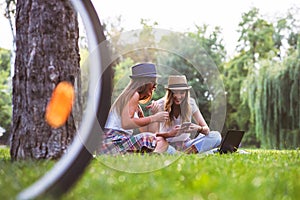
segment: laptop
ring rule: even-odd
[[[217,150],[218,152],[222,154],[225,153],[232,153],[237,151],[240,145],[242,139],[244,135],[245,131],[239,130],[228,130],[223,138],[219,147]]]

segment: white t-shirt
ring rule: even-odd
[[[116,109],[114,109],[110,111],[106,122],[105,128],[107,129],[110,129],[119,130],[127,133],[131,135],[133,134],[133,129],[123,129],[122,126],[121,116],[117,114]],[[134,113],[134,118],[139,118],[137,112]]]
[[[164,122],[160,123],[160,132],[167,132],[173,127],[176,125],[181,125],[181,117],[180,115],[176,118],[175,116],[172,122],[170,127],[165,126],[165,124]],[[191,115],[189,120],[191,121],[192,120],[192,116],[195,112],[199,111],[199,109],[195,101],[195,99],[191,98],[190,99],[190,106],[192,115]],[[160,110],[164,110],[165,99],[164,97],[158,100],[157,101],[157,102],[159,106]]]

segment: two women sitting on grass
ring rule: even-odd
[[[112,106],[105,126],[103,142],[101,152],[111,154],[121,154],[133,152],[154,152],[161,153],[166,152],[172,154],[177,151],[184,151],[188,153],[200,153],[216,147],[221,143],[221,136],[219,132],[210,130],[193,98],[190,98],[190,90],[191,86],[188,86],[187,81],[185,76],[170,76],[169,78],[166,95],[157,101],[153,101],[148,107],[153,115],[145,117],[142,109],[140,103],[145,103],[150,101],[157,84],[157,74],[155,65],[151,63],[142,63],[133,66],[132,69],[131,81],[115,101]],[[186,138],[179,135],[182,130],[180,126],[183,122],[191,122],[193,116],[195,123],[190,123],[189,127],[184,131]],[[190,133],[199,134],[195,139],[191,139],[189,136]],[[140,134],[133,134],[133,129],[139,128]]]

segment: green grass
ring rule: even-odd
[[[210,155],[205,156],[193,155],[185,155],[178,157],[163,155],[132,155],[112,157],[103,156],[95,158],[87,169],[84,175],[71,191],[62,198],[67,200],[80,199],[127,199],[149,199],[153,200],[160,199],[182,199],[186,200],[193,199],[206,199],[213,200],[220,199],[224,200],[229,199],[245,200],[266,199],[278,200],[299,199],[300,195],[300,150],[287,150],[283,151],[269,150],[249,150],[250,154]],[[18,162],[10,163],[7,150],[0,150],[0,158],[1,174],[0,185],[1,191],[0,195],[1,199],[13,199],[17,193],[32,183],[49,169],[53,166],[54,162],[47,161],[45,162]]]
[[[0,199],[6,200],[11,199],[15,199],[17,194],[22,190],[32,184],[36,180],[43,175],[55,164],[54,161],[25,161],[11,162],[9,154],[9,149],[0,147],[0,152]]]

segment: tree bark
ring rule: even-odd
[[[16,7],[16,50],[15,71],[13,79],[13,117],[11,140],[11,156],[12,160],[27,159],[53,159],[60,158],[72,141],[76,131],[74,120],[71,113],[65,125],[56,129],[51,128],[44,119],[46,107],[54,89],[59,82],[64,81],[69,81],[73,84],[80,74],[79,59],[80,61],[78,42],[79,33],[78,28],[77,14],[74,11],[70,2],[63,0],[48,1],[40,0],[30,0],[26,1],[18,1]]]

